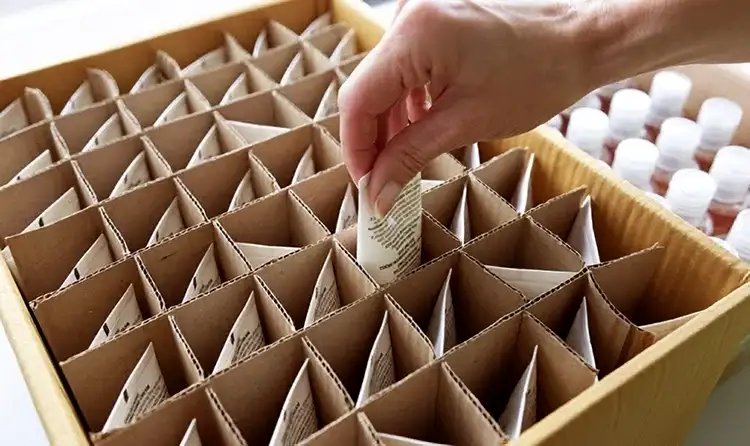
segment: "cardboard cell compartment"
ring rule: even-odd
[[[136,120],[144,129],[165,124],[169,122],[183,118],[192,114],[208,110],[211,105],[192,81],[182,80],[167,82],[145,91],[132,94],[123,98],[122,102]]]
[[[303,79],[281,87],[278,91],[286,97],[310,118],[316,121],[321,120],[338,113],[338,93],[341,82],[335,70],[328,70],[307,77]]]
[[[330,133],[330,134],[336,141],[340,143],[340,118],[339,114],[335,114],[324,119],[316,122],[316,124]]]
[[[277,48],[294,44],[298,42],[299,36],[293,31],[276,20],[268,20],[260,30],[254,41],[252,54],[256,57],[266,54]]]
[[[338,64],[355,56],[359,53],[359,46],[357,39],[356,32],[344,24],[338,23],[325,28],[305,40],[330,59],[333,63]]]
[[[0,150],[4,161],[0,168],[0,185],[13,184],[28,178],[49,167],[67,156],[68,151],[58,132],[54,123],[43,122],[25,128],[17,133],[13,137],[0,140]]]
[[[47,98],[41,90],[27,87],[19,97],[0,110],[0,140],[4,139],[27,127],[44,120],[51,118],[53,114],[51,107]]]
[[[450,154],[442,154],[431,161],[426,165],[422,172],[422,191],[426,192],[442,183],[463,173],[465,169],[461,163]]]
[[[323,429],[307,439],[302,444],[306,446],[318,445],[341,444],[345,444],[355,446],[374,446],[380,444],[373,427],[364,414],[356,412],[351,412],[350,414]]]
[[[109,102],[88,108],[82,111],[61,117],[55,120],[55,125],[70,155],[75,155],[81,152],[94,150],[106,144],[113,142],[126,136],[138,133],[141,129],[140,125],[126,109],[121,101]]]
[[[244,61],[231,64],[213,71],[194,76],[191,81],[201,92],[212,106],[223,105],[235,100],[241,99],[255,93],[268,91],[273,89],[278,85],[268,75],[248,61]]]
[[[353,224],[356,224],[357,208],[357,190],[346,168],[343,164],[324,172],[306,181],[292,185],[291,188],[312,211],[315,216],[322,222],[331,233],[336,233],[348,228]],[[344,200],[349,200],[352,197],[354,202],[345,204]],[[349,205],[354,205],[353,214]],[[346,196],[351,193],[351,197]]]

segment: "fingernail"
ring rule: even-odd
[[[374,210],[378,218],[381,218],[387,214],[393,206],[401,190],[401,186],[393,181],[386,183],[377,197],[374,204]]]

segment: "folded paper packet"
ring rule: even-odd
[[[356,203],[354,196],[352,184],[350,182],[347,186],[337,218],[336,227],[335,231],[338,233],[356,223],[358,217]]]
[[[228,211],[231,211],[240,207],[245,204],[255,200],[256,196],[252,183],[251,171],[249,170],[243,177],[234,193],[230,203]]]
[[[538,346],[535,346],[532,355],[531,359],[522,376],[511,394],[510,399],[504,411],[499,418],[498,422],[501,428],[511,440],[515,440],[520,436],[522,432],[536,422],[537,392],[537,358]]]
[[[481,163],[480,159],[479,148],[478,143],[474,143],[464,148],[463,164],[469,169],[477,168]]]
[[[423,193],[428,191],[444,183],[444,181],[442,180],[428,180],[422,179],[420,185],[420,191]]]
[[[277,246],[249,243],[237,243],[238,247],[253,269],[257,269],[266,264],[276,259],[292,253],[298,251],[300,247]]]
[[[265,27],[260,32],[254,43],[253,48],[252,56],[257,57],[267,52],[272,46],[280,46],[286,44],[290,44],[297,41],[299,36],[278,22],[273,20],[269,20]],[[274,42],[271,40],[277,40]]]
[[[181,71],[178,63],[169,55],[159,50],[156,52],[155,63],[146,69],[132,87],[129,93],[134,93],[152,87],[159,85],[166,81],[179,78]]]
[[[101,234],[83,255],[63,282],[60,288],[63,288],[89,275],[114,262],[105,234]]]
[[[51,106],[46,96],[38,89],[26,87],[22,96],[11,103],[0,112],[0,139],[15,133],[29,126],[34,123],[51,118],[53,114]]]
[[[87,152],[107,144],[125,136],[126,134],[120,115],[114,112],[94,134],[82,149],[82,152]]]
[[[216,260],[213,242],[207,249],[196,269],[191,279],[183,298],[182,303],[186,302],[202,294],[207,292],[221,284],[221,279]]]
[[[136,418],[162,402],[169,397],[168,391],[152,342],[148,346],[124,384],[101,432],[106,433],[118,428],[125,426]]]
[[[528,298],[533,298],[550,290],[574,276],[576,272],[544,270],[513,268],[485,265],[489,271],[519,291]]]
[[[119,96],[119,88],[114,78],[107,72],[101,69],[87,68],[86,71],[87,78],[72,95],[66,103],[59,115],[65,115],[90,106],[101,101]]]
[[[333,62],[337,64],[356,55],[358,51],[356,35],[355,30],[351,29],[342,37],[329,58]]]
[[[51,151],[48,149],[42,152],[33,160],[28,164],[6,184],[13,184],[28,178],[52,165],[54,162]]]
[[[333,80],[329,85],[326,90],[316,111],[313,119],[317,121],[334,114],[338,113],[338,84],[336,80]]]
[[[221,350],[213,370],[212,374],[216,374],[247,357],[253,352],[266,345],[266,343],[261,322],[257,308],[257,303],[253,292],[252,291],[247,301],[231,328],[228,336]]]
[[[304,38],[308,37],[313,34],[322,29],[331,25],[332,23],[332,18],[330,13],[325,13],[313,20],[303,31],[300,35],[300,37]]]
[[[249,95],[251,91],[249,80],[247,74],[243,72],[237,78],[230,86],[225,93],[220,101],[219,105],[224,105],[230,102],[235,100]]]
[[[178,446],[203,446],[198,432],[196,419],[192,419],[188,427],[188,428]]]
[[[387,312],[385,312],[384,317],[368,357],[363,380],[356,403],[356,407],[362,406],[371,396],[395,383],[395,366]]]
[[[526,163],[523,173],[512,198],[512,204],[519,214],[523,214],[534,207],[532,192],[532,178],[534,163],[534,154],[531,154]]]
[[[257,143],[275,137],[291,130],[287,128],[269,125],[266,125],[236,121],[226,121],[245,141],[247,143]]]
[[[566,338],[566,342],[573,350],[579,354],[590,367],[596,369],[596,363],[590,333],[586,298],[584,297],[579,308]]]
[[[418,440],[402,436],[381,433],[377,433],[376,435],[378,439],[385,446],[448,446],[447,444],[430,442],[426,441]]]
[[[191,114],[199,112],[208,111],[211,107],[209,102],[191,81],[184,81],[185,90],[175,97],[154,122],[153,126],[159,126]]]
[[[227,33],[224,33],[224,45],[206,53],[201,56],[182,70],[182,77],[189,77],[197,74],[215,69],[231,62],[250,58],[251,56],[236,40],[234,37]]]
[[[315,433],[319,428],[317,413],[311,387],[308,369],[310,359],[306,359],[297,375],[283,404],[280,415],[274,429],[268,446],[284,446],[295,445]]]
[[[375,215],[367,196],[370,173],[359,180],[357,239],[357,261],[364,269],[369,274],[381,285],[395,280],[418,266],[421,259],[421,244],[422,232],[421,215],[420,174],[405,185],[388,214],[382,217]]]
[[[219,136],[219,131],[216,125],[213,125],[201,141],[188,162],[186,168],[190,168],[198,165],[214,157],[221,155],[222,151],[222,145]]]
[[[305,64],[304,52],[301,49],[294,57],[282,76],[280,81],[280,85],[286,85],[294,82],[300,79],[307,75]]]
[[[291,184],[295,184],[308,178],[316,174],[316,169],[313,154],[313,146],[309,145],[298,163],[293,176]]]
[[[132,189],[133,189],[152,180],[147,158],[146,157],[146,152],[142,150],[131,162],[127,167],[116,183],[110,195],[111,198],[121,195]]]
[[[453,217],[451,224],[451,231],[461,243],[462,245],[467,243],[471,239],[470,230],[470,219],[468,207],[468,182],[464,186],[464,187]]]
[[[137,324],[144,320],[137,301],[133,285],[130,284],[123,295],[118,301],[103,323],[88,348],[92,349],[108,340],[129,327]]]
[[[450,269],[443,284],[434,307],[428,327],[428,337],[432,344],[437,358],[441,357],[457,343],[457,339],[455,323],[455,319],[451,286],[452,269]]]
[[[586,265],[592,265],[600,263],[600,257],[593,223],[592,206],[592,201],[589,195],[583,201],[566,241],[574,249],[582,256]]]
[[[162,240],[185,229],[186,227],[182,216],[180,210],[178,198],[176,196],[158,222],[146,245],[148,247],[158,243]]]
[[[329,251],[322,268],[317,278],[306,316],[304,326],[308,327],[318,320],[341,307],[341,303],[332,258],[332,252]]]

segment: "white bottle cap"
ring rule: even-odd
[[[670,209],[689,223],[697,227],[701,225],[706,217],[706,214],[715,193],[717,186],[714,180],[709,174],[698,169],[681,169],[674,174],[671,180],[665,197]]]
[[[710,239],[734,255],[734,256],[739,257],[739,254],[737,250],[729,243],[725,240],[715,237],[710,237]]]
[[[673,71],[661,71],[654,76],[649,92],[651,100],[651,105],[646,119],[646,123],[651,126],[656,127],[660,126],[664,120],[670,117],[682,116],[683,108],[692,88],[692,81],[686,75]]]
[[[745,261],[750,261],[750,209],[745,209],[739,213],[728,234],[727,233],[726,241],[737,250],[740,258]]]
[[[614,94],[611,104],[609,113],[610,123],[610,137],[616,142],[631,138],[635,138],[640,136],[644,126],[646,117],[650,106],[650,99],[646,93],[639,90],[629,88],[621,90]]]
[[[640,189],[646,190],[650,189],[650,179],[653,174],[659,154],[657,147],[649,141],[640,139],[626,139],[619,144],[615,152],[612,168],[615,173],[623,179],[629,182]]]
[[[697,121],[702,130],[702,135],[700,147],[705,150],[715,151],[730,144],[739,125],[742,118],[743,112],[741,108],[737,103],[725,98],[715,97],[706,100],[702,105],[698,114]]]
[[[559,114],[554,116],[546,123],[547,126],[555,129],[559,131],[562,129],[563,120],[561,116]]]
[[[580,108],[590,108],[594,109],[601,110],[602,104],[601,99],[593,92],[591,92],[566,109],[560,114],[567,117],[571,116],[572,112]]]
[[[594,91],[600,96],[606,98],[612,98],[615,93],[623,89],[630,87],[631,85],[630,79],[626,79],[607,85],[603,86]]]
[[[691,168],[695,166],[694,154],[700,142],[701,134],[701,129],[696,123],[688,119],[679,117],[673,117],[667,119],[663,122],[659,136],[657,137],[656,144],[660,153],[657,162],[657,167],[668,172],[674,172],[680,169]]]
[[[728,146],[719,150],[709,172],[717,184],[717,190],[713,200],[722,203],[743,203],[746,195],[750,186],[750,150],[741,146]]]
[[[609,132],[609,120],[606,114],[600,110],[592,108],[578,108],[572,112],[569,122],[567,130],[566,138],[585,152],[597,159],[601,157],[605,140]]]

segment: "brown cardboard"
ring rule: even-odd
[[[69,94],[65,105],[60,112],[61,115],[72,114],[78,111],[87,109],[108,99],[111,99],[119,95],[119,89],[116,81],[112,75],[106,71],[101,69],[86,67],[82,77],[84,78],[74,91]],[[78,94],[84,95],[79,97]]]
[[[330,84],[337,81],[336,73],[332,70],[326,70],[306,77],[303,79],[281,87],[278,91],[292,102],[310,118],[313,119],[324,95]]]
[[[157,292],[150,284],[143,271],[134,258],[130,257],[96,273],[88,280],[78,282],[54,294],[32,302],[33,312],[56,360],[63,361],[86,350],[109,313],[129,286],[133,286],[138,304],[144,319],[157,315],[164,310],[164,304]]]
[[[215,223],[207,223],[179,234],[143,251],[139,254],[156,287],[160,292],[168,309],[180,303],[199,262],[212,243],[222,283],[249,272],[249,268],[242,259],[239,253],[224,233]]]
[[[67,155],[67,150],[61,140],[57,137],[57,133],[53,130],[54,124],[43,122],[28,127],[15,134],[14,137],[0,140],[0,151],[3,155],[4,162],[0,166],[0,184],[4,185],[12,181],[19,181],[17,177],[22,170],[27,165],[43,152],[48,149],[54,161],[58,161]]]
[[[351,28],[341,23],[336,23],[321,30],[314,35],[307,38],[305,40],[326,56],[329,58],[346,34],[350,32]]]
[[[522,176],[525,164],[529,154],[524,150],[520,148],[511,149],[487,161],[488,153],[482,150],[483,145],[480,145],[480,159],[483,163],[480,167],[474,170],[473,174],[479,179],[505,199],[510,202],[511,201],[515,190]],[[538,204],[544,202],[536,196],[538,190],[533,190],[534,196],[532,201]]]
[[[463,173],[465,169],[462,164],[449,154],[442,154],[428,163],[422,171],[422,180],[436,180],[445,181]]]
[[[329,132],[332,137],[338,142],[340,143],[340,116],[337,114],[316,122],[317,125]]]
[[[528,215],[538,223],[559,237],[566,241],[579,211],[580,205],[586,195],[586,189],[581,187],[565,193],[549,200],[529,210]]]
[[[144,129],[152,127],[157,119],[162,113],[179,95],[185,91],[185,82],[178,80],[173,80],[161,84],[157,86],[144,91],[138,92],[124,97],[122,101],[125,106],[137,120]]]
[[[365,51],[343,62],[337,67],[337,71],[341,74],[346,78],[350,76],[354,70],[360,63],[364,59],[367,54]]]
[[[0,110],[0,116],[4,116],[0,123],[0,127],[4,127],[0,131],[0,140],[10,136],[40,121],[51,118],[53,114],[48,100],[41,90],[27,87],[19,97],[9,105]],[[20,111],[20,121],[16,114]],[[15,122],[9,120],[14,115]]]
[[[480,401],[493,418],[497,419],[507,403],[509,395],[529,361],[534,346],[538,346],[537,381],[537,420],[541,420],[548,414],[595,383],[595,372],[587,367],[580,358],[576,356],[563,345],[562,341],[551,334],[536,318],[525,312],[521,312],[496,323],[489,329],[463,346],[447,354],[445,361],[455,372],[457,376]]]
[[[325,225],[329,232],[335,233],[338,215],[340,210],[343,198],[349,184],[354,187],[347,169],[344,165],[339,165],[303,182],[291,186],[291,190],[295,192],[300,198],[312,211],[317,218]]]
[[[311,125],[306,126],[289,132],[257,144],[252,147],[252,152],[266,167],[276,180],[279,186],[283,188],[291,184],[295,170],[306,150],[312,145],[312,156],[316,172],[321,172],[339,165],[343,162],[340,147],[327,133]]]
[[[19,272],[26,299],[31,300],[58,289],[81,257],[100,235],[105,235],[113,259],[117,260],[125,256],[125,247],[99,208],[92,207],[47,226],[6,239]]]
[[[423,368],[399,383],[390,390],[382,393],[363,408],[363,412],[377,432],[399,435],[421,440],[452,444],[482,445],[487,444],[496,444],[500,442],[499,431],[488,418],[475,399],[469,395],[444,363],[435,363],[430,366]]]
[[[86,351],[63,362],[61,367],[74,397],[91,432],[99,432],[103,426],[125,381],[150,341],[154,346],[156,355],[170,395],[175,395],[201,378],[197,365],[188,360],[188,348],[176,333],[167,316],[146,321],[139,329],[129,330],[95,349]],[[102,370],[108,371],[102,375]]]
[[[350,414],[338,420],[310,437],[301,444],[307,446],[337,444],[345,444],[355,446],[379,446],[383,444],[378,441],[374,430],[364,414],[352,412]]]
[[[213,71],[203,73],[191,78],[192,83],[197,87],[212,106],[216,106],[221,102],[228,90],[239,77],[244,75],[244,82],[250,94],[267,91],[276,87],[277,83],[261,70],[248,61],[233,63]]]
[[[256,40],[256,41],[261,38],[261,34],[265,34],[265,39],[269,52],[279,47],[296,43],[299,37],[296,33],[277,21],[275,20],[269,20],[262,29]],[[259,54],[255,54],[254,50],[254,56],[259,56]]]
[[[129,252],[135,252],[145,248],[159,221],[172,202],[176,199],[186,229],[207,221],[199,205],[180,181],[173,178],[163,178],[104,202],[102,207],[125,242]],[[132,212],[137,208],[139,212]]]
[[[289,65],[290,68],[296,63],[295,59],[299,60],[300,68],[300,78],[294,78],[285,79],[286,71],[280,80],[280,84],[284,85],[288,83],[291,83],[313,74],[334,68],[334,64],[322,53],[316,48],[307,42],[300,42],[300,48],[296,55]]]
[[[123,124],[128,118],[120,114],[118,108],[114,102],[109,102],[88,108],[82,111],[61,117],[55,120],[55,125],[70,154],[74,155],[81,152],[94,135],[109,118],[114,115],[118,116],[124,134],[132,134],[134,127]]]
[[[287,99],[275,91],[264,93],[260,93],[219,107],[215,109],[227,120],[293,129],[308,124],[311,120]],[[259,141],[246,141],[249,145]]]
[[[211,390],[201,389],[169,403],[163,404],[125,428],[116,430],[104,438],[98,441],[97,444],[109,446],[128,445],[135,441],[144,444],[166,446],[178,444],[187,430],[190,423],[193,419],[197,420],[197,428],[202,444],[215,444],[225,446],[241,446],[246,444],[233,422],[226,415],[220,401]]]

